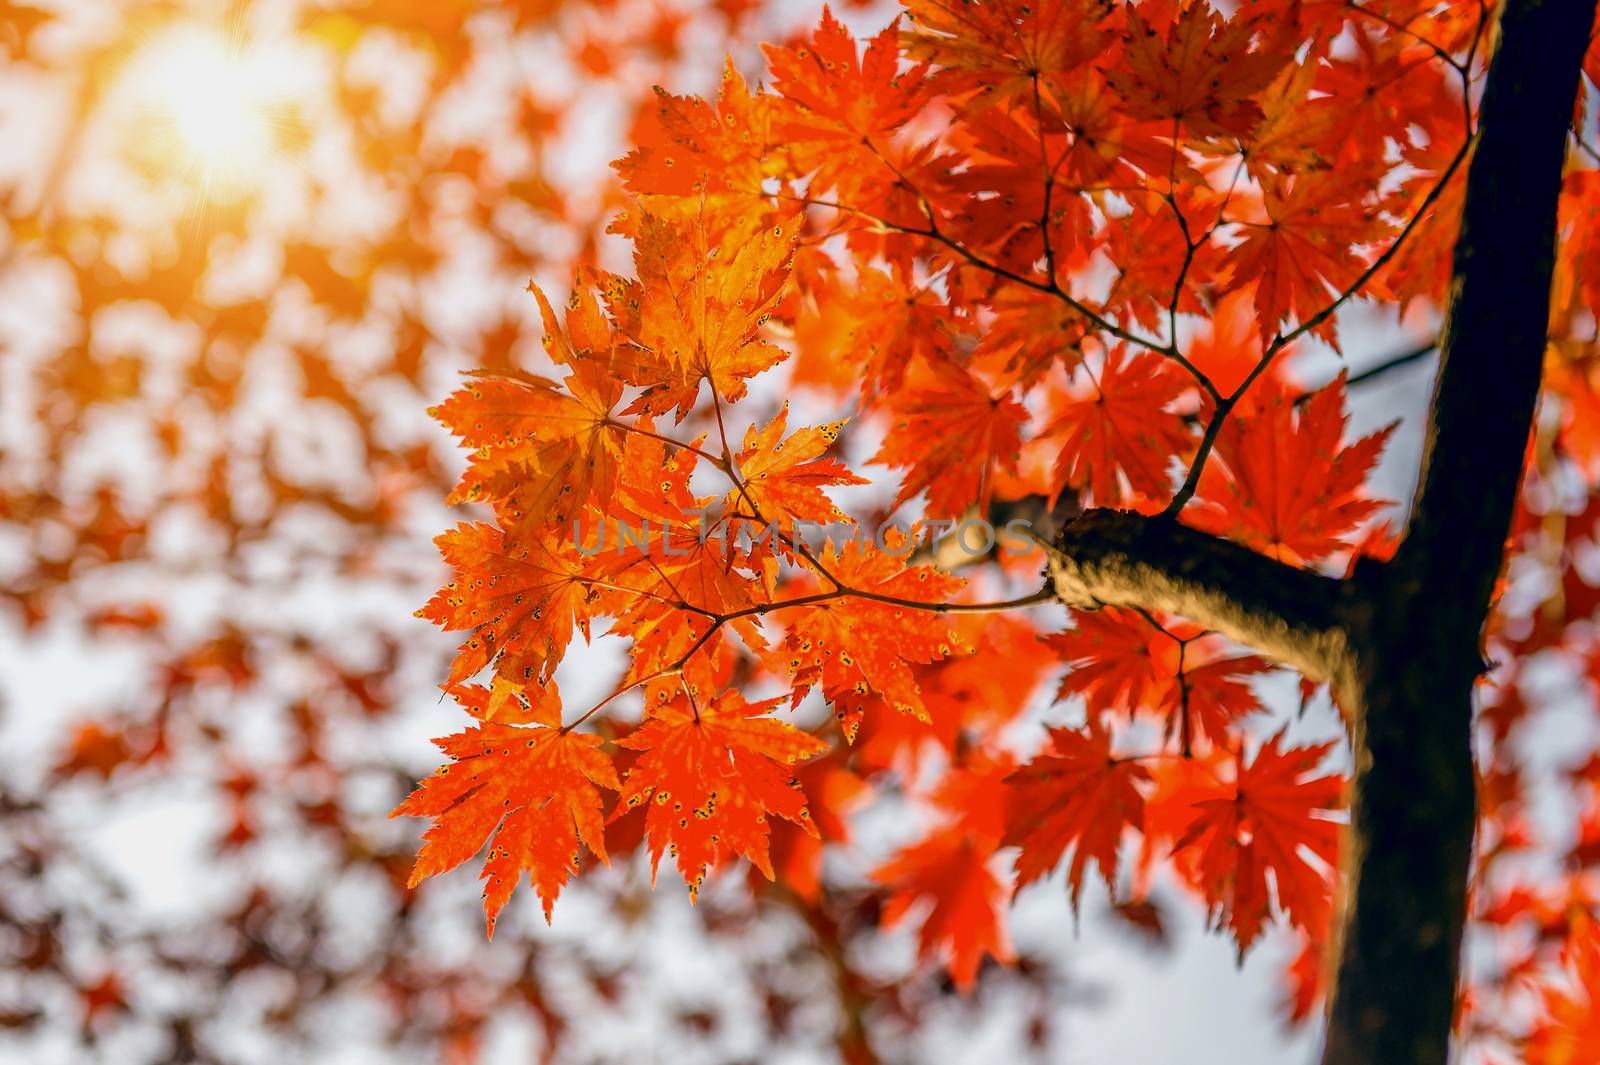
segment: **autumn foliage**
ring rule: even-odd
[[[471,1060],[495,1011],[528,1008],[548,1034],[571,1023],[528,973],[499,979],[431,957],[429,879],[478,871],[488,936],[519,936],[518,901],[559,930],[563,895],[598,864],[640,862],[658,892],[685,891],[705,909],[719,875],[799,921],[839,992],[841,1056],[870,1061],[874,1016],[913,1023],[945,973],[963,996],[987,980],[1040,978],[1007,922],[1018,892],[1055,892],[1160,938],[1169,908],[1187,904],[1244,957],[1284,932],[1283,1013],[1299,1023],[1319,1014],[1339,899],[1350,730],[1337,692],[1186,618],[1138,608],[1063,606],[1044,575],[1054,536],[1085,508],[1128,510],[1222,537],[1291,566],[1342,577],[1401,538],[1426,376],[1386,395],[1374,386],[1436,347],[1495,24],[1495,4],[1409,0],[1052,0],[1028,4],[908,0],[885,20],[826,9],[787,38],[754,6],[607,3],[491,5],[498,32],[549,35],[584,85],[622,98],[629,143],[604,183],[569,190],[544,171],[592,101],[517,91],[501,134],[442,148],[433,122],[490,38],[468,4],[335,6],[295,27],[354,68],[364,40],[416,42],[425,59],[419,115],[394,123],[381,86],[339,74],[359,161],[396,210],[378,232],[276,231],[269,197],[233,205],[143,264],[125,268],[106,216],[6,195],[7,251],[67,276],[84,333],[38,375],[45,475],[0,467],[0,524],[40,527],[5,595],[29,630],[64,615],[94,639],[145,639],[155,679],[142,707],[78,720],[49,779],[107,786],[197,757],[227,814],[219,852],[258,845],[269,795],[290,796],[296,826],[330,836],[340,869],[380,871],[401,944],[360,972],[293,963],[260,927],[305,923],[263,883],[225,919],[251,947],[216,976],[273,965],[298,974],[294,1013],[343,985],[372,986],[456,1060]],[[1599,45],[1572,121],[1541,407],[1484,654],[1475,732],[1480,814],[1470,908],[1481,959],[1466,972],[1458,1035],[1483,1060],[1565,1064],[1600,1056],[1600,753],[1590,735],[1600,689],[1600,228]],[[154,595],[71,599],[89,573],[147,559],[170,514],[197,515],[217,553],[199,564],[248,583],[253,546],[274,543],[343,580],[427,570],[406,548],[427,525],[449,576],[417,613],[451,635],[448,665],[414,631],[376,627],[377,661],[351,667],[313,625],[288,633],[229,619],[187,642]],[[168,407],[143,402],[151,385],[97,347],[100,311],[126,302],[151,307],[203,337]],[[71,506],[75,446],[118,404],[132,408],[161,464],[148,498],[103,485]],[[483,240],[507,309],[462,344],[432,302],[461,232]],[[281,701],[296,754],[268,766],[208,714],[206,695]],[[29,956],[74,987],[91,1031],[128,1004],[120,962],[87,976],[51,946]],[[254,239],[272,244],[273,290],[234,304],[208,293],[209,268]],[[670,92],[691,21],[730,48],[714,98]],[[292,419],[244,401],[281,355],[296,411],[323,411],[355,427],[293,440]],[[369,764],[362,743],[433,727],[445,762],[412,789],[413,767]],[[863,973],[845,946],[896,929],[916,938],[918,970],[893,980]],[[450,698],[421,722],[391,716],[404,660]],[[857,818],[874,807],[903,813],[892,843],[863,864]],[[48,20],[10,16],[0,42],[25,61]],[[1575,706],[1587,724],[1576,750],[1536,759]],[[348,783],[381,776],[384,810],[354,811]],[[334,217],[339,178],[315,177],[300,191]],[[319,468],[343,446],[359,472],[330,488]],[[26,922],[0,908],[30,942],[49,943],[61,916]],[[452,439],[390,425],[426,408]],[[294,525],[314,509],[349,537]],[[283,115],[285,152],[311,117]],[[633,921],[638,900],[612,898],[617,922]],[[584,970],[606,999],[615,976]]]
[[[773,866],[771,840],[841,815],[801,779],[809,762],[876,781],[933,758],[938,770],[917,785],[937,814],[929,831],[872,874],[890,889],[884,922],[922,913],[921,950],[970,985],[983,955],[1010,961],[1004,914],[1011,892],[1062,869],[1074,903],[1093,874],[1116,899],[1137,899],[1164,868],[1246,952],[1275,921],[1299,930],[1313,955],[1329,934],[1343,797],[1334,740],[1306,743],[1261,701],[1254,680],[1280,668],[1180,619],[1137,610],[1043,608],[1039,549],[939,566],[932,523],[986,520],[1022,500],[1044,499],[1041,517],[1098,505],[1165,515],[1295,565],[1336,573],[1393,547],[1371,476],[1395,430],[1350,432],[1346,374],[1307,390],[1290,367],[1308,344],[1342,354],[1359,307],[1390,306],[1424,328],[1443,301],[1489,26],[1477,5],[1303,3],[954,5],[917,0],[879,34],[860,42],[828,11],[801,41],[767,48],[764,87],[729,66],[715,101],[662,93],[617,169],[633,198],[612,227],[633,242],[633,276],[583,267],[562,313],[535,287],[552,377],[485,369],[433,411],[472,454],[455,498],[490,510],[438,539],[456,574],[422,615],[467,635],[447,684],[485,724],[440,743],[452,760],[396,812],[435,817],[413,879],[465,862],[496,830],[483,871],[490,926],[523,869],[549,908],[584,846],[604,861],[606,831],[642,834],[654,867],[669,852],[693,895],[709,872],[744,857],[766,878],[812,885],[825,847],[802,850],[805,869]],[[574,644],[601,625],[627,648],[628,666],[611,696],[593,706],[559,706],[551,677]],[[1589,393],[1561,387],[1590,373],[1555,343],[1552,403],[1565,427],[1536,452],[1536,480],[1593,464],[1581,435]],[[881,527],[887,518],[912,534],[837,547],[807,543],[800,522]],[[796,429],[770,410],[774,374],[840,419]],[[1065,667],[1043,744],[1014,738],[1040,684]],[[1558,293],[1556,323],[1581,320],[1583,234],[1572,231],[1562,262],[1578,281]],[[580,526],[668,529],[648,542],[585,554]],[[894,488],[847,517],[835,489],[866,483]],[[1301,960],[1297,1010],[1309,1011],[1320,966]],[[496,695],[461,685],[487,668]],[[973,685],[974,662],[1008,683]]]

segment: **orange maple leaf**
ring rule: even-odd
[[[1080,694],[1096,707],[1126,710],[1148,704],[1166,688],[1165,667],[1158,661],[1163,646],[1171,642],[1167,636],[1132,609],[1105,607],[1095,611],[1072,610],[1074,628],[1044,637],[1045,641],[1070,667],[1059,685],[1057,700]]]
[[[994,853],[966,835],[937,834],[898,853],[893,859],[874,870],[873,878],[893,889],[882,909],[881,922],[884,927],[894,927],[925,899],[934,900],[919,931],[919,955],[927,959],[947,950],[949,971],[959,988],[971,987],[985,953],[1007,962],[1014,956],[1000,914],[1011,893],[989,865]]]
[[[533,374],[484,374],[429,411],[474,451],[459,485],[447,500],[451,503],[493,500],[514,519],[530,513],[558,526],[577,514],[591,501],[606,499],[615,486],[621,444],[610,415],[623,387],[595,363],[585,361],[562,384]]]
[[[701,98],[672,95],[657,86],[657,107],[646,111],[635,138],[637,147],[613,165],[629,189],[637,193],[688,197],[703,192],[716,196],[763,197],[762,178],[783,173],[786,145],[778,142],[771,130],[772,96],[751,92],[730,58],[726,61],[716,108]]]
[[[492,663],[506,676],[518,682],[545,681],[564,653],[575,624],[586,632],[590,616],[590,587],[580,555],[567,536],[532,536],[524,544],[510,545],[501,529],[482,523],[462,523],[434,540],[456,574],[417,614],[448,630],[474,630],[455,658],[447,684],[453,686]]]
[[[773,87],[781,96],[778,124],[784,140],[794,143],[832,142],[833,150],[851,150],[867,139],[887,136],[915,116],[929,96],[924,79],[926,64],[901,71],[897,20],[880,32],[859,60],[856,41],[825,5],[818,26],[800,47],[762,46],[772,73]],[[815,160],[824,162],[827,156],[818,154]]]
[[[742,448],[735,458],[741,484],[730,491],[725,504],[730,511],[753,510],[767,522],[789,527],[795,520],[825,524],[846,520],[844,513],[822,491],[826,487],[869,483],[850,472],[844,461],[822,457],[837,438],[843,420],[816,427],[803,427],[786,437],[788,402],[768,424],[760,429],[753,425],[746,432]]]
[[[663,853],[670,848],[694,899],[708,870],[732,853],[745,856],[770,880],[774,875],[769,856],[769,815],[781,816],[815,835],[805,797],[795,777],[797,764],[828,749],[826,742],[766,714],[784,699],[778,698],[749,704],[737,690],[728,690],[698,709],[685,695],[652,709],[638,730],[619,741],[620,746],[642,752],[629,771],[612,819],[647,803],[646,827],[653,877]]]
[[[761,329],[774,311],[787,283],[800,224],[798,216],[782,216],[749,239],[714,241],[703,216],[690,223],[640,211],[635,259],[639,280],[629,291],[639,303],[637,317],[619,323],[641,348],[677,372],[679,379],[672,387],[672,406],[687,411],[700,380],[709,382],[717,395],[731,403],[743,397],[748,379],[786,359],[788,353],[760,337]],[[671,409],[656,404],[651,410]]]
[[[1216,657],[1214,648],[1222,639],[1188,623],[1168,622],[1161,628],[1132,610],[1106,607],[1094,612],[1072,611],[1075,628],[1045,637],[1045,642],[1070,664],[1056,696],[1082,695],[1092,708],[1124,711],[1149,710],[1166,715],[1166,735],[1180,734],[1186,752],[1196,734],[1218,744],[1227,740],[1233,722],[1260,709],[1260,703],[1244,678],[1271,670],[1274,666],[1253,654]]]
[[[408,886],[461,865],[494,836],[481,876],[487,881],[483,901],[490,939],[500,912],[527,871],[549,922],[558,893],[578,867],[579,841],[607,862],[599,787],[620,791],[621,784],[609,758],[599,748],[600,736],[562,730],[559,706],[548,698],[536,698],[521,716],[529,716],[534,728],[489,721],[434,742],[453,760],[423,782],[389,816],[434,817],[412,869]],[[495,696],[516,700],[497,683]]]
[[[969,649],[944,616],[893,601],[934,604],[947,601],[965,584],[961,579],[926,566],[906,567],[902,558],[852,540],[839,549],[828,543],[815,557],[846,586],[876,598],[853,598],[821,603],[804,609],[794,617],[784,640],[769,656],[771,667],[791,674],[796,703],[808,688],[820,682],[827,697],[877,695],[896,709],[920,717],[927,717],[913,667]]]

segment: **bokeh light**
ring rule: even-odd
[[[276,146],[273,113],[275,99],[271,67],[265,54],[212,29],[183,25],[146,42],[130,60],[127,76],[135,104],[154,118],[161,144],[156,147],[169,171],[183,175],[209,195],[225,199],[239,194],[257,181]]]

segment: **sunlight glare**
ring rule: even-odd
[[[145,69],[149,105],[174,135],[175,165],[191,172],[208,192],[237,191],[258,175],[273,150],[273,138],[261,61],[212,31],[194,29],[179,31],[151,45]]]

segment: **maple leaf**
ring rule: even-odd
[[[815,604],[794,617],[783,643],[768,656],[772,668],[790,673],[797,703],[808,687],[820,683],[826,696],[876,694],[897,710],[919,717],[927,716],[913,667],[947,657],[969,647],[947,621],[935,612],[896,602],[937,604],[949,600],[965,582],[927,566],[907,567],[899,557],[852,540],[839,549],[829,543],[815,556],[843,585],[879,599],[860,598]]]
[[[1119,846],[1125,827],[1142,828],[1144,800],[1137,785],[1150,780],[1148,771],[1133,761],[1116,759],[1111,753],[1109,734],[1093,726],[1083,730],[1051,729],[1049,747],[1008,778],[1014,789],[1013,818],[1007,840],[1022,847],[1017,860],[1018,888],[1040,878],[1058,865],[1069,845],[1075,849],[1067,877],[1073,906],[1077,906],[1088,861],[1094,859],[1111,893],[1115,896]]]
[[[1600,1051],[1600,932],[1593,917],[1581,911],[1573,921],[1562,949],[1562,958],[1567,988],[1553,982],[1539,988],[1541,1011],[1527,1042],[1525,1059],[1529,1065],[1570,1065],[1595,1060]]]
[[[949,178],[948,188],[966,195],[968,201],[947,227],[965,246],[994,249],[987,257],[1023,276],[1031,272],[1034,265],[1049,255],[1058,273],[1083,267],[1094,248],[1095,221],[1090,200],[1059,187],[1053,177],[1056,161],[1065,154],[1068,134],[992,110],[964,139],[967,165]],[[1004,211],[994,210],[996,200],[1007,207]],[[1048,183],[1041,177],[1053,175]]]
[[[1238,390],[1261,360],[1263,343],[1258,330],[1253,293],[1249,287],[1235,289],[1215,302],[1210,318],[1190,341],[1186,354],[1190,361],[1206,375],[1224,396]],[[1284,361],[1280,359],[1265,372],[1270,375]]]
[[[578,550],[564,537],[532,537],[519,545],[509,545],[502,530],[484,523],[461,523],[456,529],[440,535],[435,542],[456,574],[417,614],[448,630],[474,630],[457,654],[447,684],[453,686],[493,662],[501,673],[519,682],[546,681],[564,653],[575,624],[587,630],[590,588]]]
[[[542,902],[547,923],[551,918],[554,902],[578,864],[580,842],[607,862],[599,788],[622,789],[610,759],[599,749],[601,737],[562,729],[558,702],[537,696],[531,705],[511,717],[527,716],[533,727],[488,721],[434,742],[453,760],[425,780],[389,816],[433,817],[410,874],[409,887],[461,865],[493,837],[482,873],[488,936],[492,938],[499,914],[526,871]],[[515,701],[517,696],[496,685],[498,697]]]
[[[1255,411],[1236,409],[1219,434],[1214,455],[1202,474],[1197,493],[1204,505],[1183,512],[1183,520],[1197,528],[1238,539],[1261,552],[1291,563],[1316,561],[1347,546],[1345,536],[1389,503],[1362,495],[1365,481],[1392,433],[1393,424],[1346,447],[1340,445],[1348,421],[1344,413],[1344,375],[1298,403],[1274,378],[1259,383]]]
[[[1093,706],[1127,710],[1145,704],[1166,688],[1165,671],[1157,656],[1170,639],[1133,610],[1106,606],[1096,611],[1072,610],[1074,628],[1045,637],[1045,642],[1070,666],[1057,691],[1057,700],[1080,694]]]
[[[1369,167],[1345,166],[1334,170],[1294,175],[1272,173],[1261,176],[1261,208],[1267,220],[1243,223],[1243,240],[1224,257],[1232,285],[1253,285],[1259,330],[1264,340],[1271,337],[1290,316],[1303,323],[1311,320],[1331,302],[1333,293],[1341,292],[1353,284],[1366,266],[1366,258],[1355,249],[1378,240],[1392,229],[1371,202],[1375,176]],[[1316,328],[1315,333],[1337,346],[1332,317]]]
[[[558,725],[561,706],[559,689],[553,680],[528,690],[502,677],[495,677],[490,687],[473,684],[446,687],[447,694],[452,695],[463,709],[480,721],[511,725],[523,725],[535,722],[548,723],[553,717]]]
[[[1294,924],[1304,929],[1318,929],[1331,902],[1330,870],[1337,866],[1338,824],[1321,816],[1340,805],[1343,782],[1339,775],[1310,776],[1334,744],[1282,750],[1282,732],[1262,745],[1248,766],[1240,755],[1231,794],[1194,802],[1194,819],[1172,848],[1175,852],[1196,846],[1200,883],[1214,919],[1232,928],[1242,958],[1272,914],[1273,898]],[[1326,868],[1315,866],[1299,852],[1307,850]],[[1268,872],[1276,888],[1269,888]]]
[[[863,57],[858,59],[857,44],[845,26],[824,6],[819,24],[803,45],[793,48],[763,45],[775,88],[785,103],[779,125],[784,139],[800,143],[823,141],[849,150],[866,141],[887,136],[915,116],[928,96],[924,80],[926,64],[901,72],[896,20],[871,41]]]
[[[1001,107],[1030,99],[1041,76],[1059,75],[1077,69],[1102,52],[1108,35],[1102,24],[1113,5],[1106,0],[1067,0],[1059,3],[1030,4],[1004,0],[981,4],[947,0],[907,0],[904,6],[911,25],[902,35],[905,53],[947,69],[943,87],[954,94],[977,94],[969,106]]]
[[[1392,39],[1375,35],[1363,19],[1351,23],[1353,48],[1306,68],[1315,67],[1315,98],[1296,102],[1291,82],[1283,123],[1264,122],[1256,131],[1257,141],[1250,154],[1281,155],[1277,163],[1287,170],[1303,169],[1323,156],[1331,157],[1330,165],[1360,159],[1360,137],[1374,135],[1391,139],[1411,165],[1436,176],[1461,144],[1463,132],[1458,85],[1452,85],[1451,72],[1432,63],[1416,62],[1417,53]]]
[[[958,987],[970,988],[985,953],[1007,962],[1014,956],[999,913],[1009,899],[1009,891],[991,867],[992,851],[966,835],[937,834],[902,851],[872,872],[875,880],[892,888],[879,918],[886,929],[897,924],[928,898],[934,901],[919,930],[919,957],[928,958],[947,952],[949,970]]]
[[[919,365],[952,361],[951,349],[971,327],[956,316],[953,308],[929,285],[912,283],[898,267],[890,275],[875,267],[862,270],[851,286],[831,296],[823,312],[845,319],[848,342],[839,346],[850,355],[850,361],[841,363],[855,372],[863,398],[870,400],[900,391],[908,373]],[[829,360],[840,360],[841,350],[831,349],[821,353]]]
[[[1048,438],[1063,438],[1054,473],[1060,486],[1087,489],[1097,506],[1122,503],[1130,490],[1146,506],[1154,506],[1171,493],[1171,461],[1192,446],[1191,434],[1169,408],[1190,386],[1158,354],[1144,353],[1129,358],[1122,348],[1109,351],[1097,377],[1087,373],[1093,392],[1078,390],[1069,396],[1043,434]]]
[[[635,137],[636,147],[614,165],[631,191],[647,194],[685,196],[701,193],[763,198],[762,179],[784,173],[786,145],[778,141],[771,129],[772,96],[752,94],[730,57],[725,64],[716,107],[697,97],[676,96],[656,87],[657,107],[647,111]]]
[[[1121,65],[1106,71],[1107,80],[1124,96],[1129,114],[1142,118],[1179,119],[1198,138],[1242,136],[1259,121],[1263,113],[1251,97],[1267,88],[1283,67],[1293,60],[1294,20],[1263,4],[1247,4],[1226,18],[1201,1],[1187,3],[1164,34],[1156,31],[1131,6],[1126,13],[1125,53]]]
[[[787,282],[800,225],[798,217],[783,217],[737,245],[710,243],[703,217],[692,225],[640,211],[635,259],[640,282],[630,292],[640,303],[637,321],[623,323],[640,347],[677,370],[681,379],[671,403],[684,411],[693,400],[695,383],[704,379],[723,400],[736,401],[746,393],[746,380],[786,359],[787,352],[760,338],[760,330],[773,312]]]
[[[1275,667],[1270,662],[1253,655],[1237,655],[1196,663],[1195,643],[1186,647],[1181,666],[1181,682],[1168,687],[1163,707],[1167,712],[1167,732],[1169,737],[1176,729],[1187,744],[1193,735],[1203,736],[1215,745],[1224,745],[1231,741],[1233,725],[1241,718],[1261,710],[1261,703],[1247,682],[1248,677],[1272,671]]]
[[[753,508],[765,521],[789,527],[795,520],[825,524],[845,520],[845,515],[822,491],[828,486],[868,484],[866,480],[854,475],[841,460],[821,457],[836,440],[843,420],[818,427],[800,428],[786,438],[788,407],[787,401],[776,416],[759,430],[753,425],[748,429],[736,461],[742,485],[729,493],[726,503],[729,510]]]
[[[996,366],[1004,373],[1016,375],[1019,386],[1027,388],[1039,382],[1052,366],[1059,364],[1069,371],[1075,370],[1083,359],[1082,342],[1090,324],[1081,314],[1053,296],[1016,285],[1007,285],[998,290],[993,301],[994,319],[980,340],[973,360],[988,359],[987,366]]]
[[[616,485],[621,428],[611,415],[623,392],[616,337],[587,288],[573,291],[564,330],[542,289],[529,283],[542,312],[544,349],[553,361],[572,370],[562,382],[517,371],[473,371],[474,381],[429,411],[475,452],[449,503],[492,499],[503,516],[515,521],[531,513],[552,524],[563,524],[592,501],[606,499]]]
[[[678,443],[658,434],[653,420],[646,415],[627,426],[623,434],[622,455],[614,494],[606,501],[606,515],[622,521],[654,521],[661,525],[683,524],[688,517],[704,511],[713,498],[695,495],[691,483],[704,452],[705,436]]]
[[[929,367],[937,387],[907,388],[889,401],[895,420],[872,462],[908,469],[892,506],[897,506],[926,490],[930,517],[959,518],[973,505],[985,510],[993,493],[996,467],[1014,474],[1021,445],[1020,429],[1027,419],[1027,410],[1006,391],[996,396],[976,377],[954,364],[935,364]]]
[[[654,705],[640,728],[617,742],[623,747],[641,752],[628,773],[612,819],[647,803],[646,829],[653,876],[663,853],[670,849],[694,899],[708,870],[730,854],[742,854],[770,880],[774,875],[769,856],[769,814],[781,817],[815,834],[805,797],[795,776],[797,764],[828,749],[825,742],[765,714],[783,701],[782,697],[749,704],[733,689],[698,708],[684,696],[663,705]]]
[[[1172,122],[1158,119],[1139,119],[1131,117],[1101,71],[1090,66],[1067,75],[1043,79],[1056,114],[1048,117],[1073,133],[1068,147],[1052,164],[1059,182],[1065,187],[1088,190],[1098,187],[1138,187],[1148,176],[1169,176],[1199,182],[1205,181],[1171,142]]]
[[[1168,196],[1146,191],[1126,193],[1133,210],[1113,220],[1103,232],[1103,253],[1120,269],[1103,311],[1126,316],[1152,332],[1169,330],[1173,311],[1208,314],[1211,294],[1220,268],[1221,252],[1209,239],[1191,248],[1189,233],[1215,225],[1226,198],[1205,186],[1179,186]]]
[[[880,923],[890,928],[931,900],[919,932],[919,957],[947,956],[950,974],[960,989],[970,988],[985,953],[1006,964],[1014,959],[1002,916],[1011,892],[990,866],[1004,833],[1010,802],[1007,778],[1013,766],[1011,757],[978,751],[945,774],[928,798],[947,816],[924,840],[906,847],[872,872],[872,879],[892,889],[883,906]]]
[[[592,501],[607,497],[615,486],[620,445],[611,420],[611,410],[621,395],[622,387],[595,364],[585,362],[561,384],[534,375],[482,376],[430,411],[468,446],[476,448],[461,481],[447,501],[453,503],[494,500],[511,522],[531,513],[559,526]]]
[[[643,545],[632,537],[608,550],[601,572],[623,590],[616,596],[603,595],[616,619],[613,632],[634,638],[629,674],[636,679],[673,666],[692,649],[703,645],[714,625],[706,614],[735,615],[719,632],[732,628],[752,651],[760,653],[768,646],[751,612],[764,585],[763,577],[750,574],[752,563],[739,547],[737,532],[721,521],[715,527],[689,528],[679,525],[644,530]]]
[[[837,692],[830,696],[842,733],[855,750],[857,765],[896,770],[919,766],[926,750],[934,745],[953,757],[975,733],[986,733],[1017,717],[1040,681],[1057,663],[1030,623],[1007,615],[957,614],[950,619],[972,652],[911,666],[921,701],[921,711],[897,712],[879,696]],[[998,671],[991,667],[996,657],[1007,662],[1007,669]]]
[[[1145,709],[1166,715],[1166,735],[1179,734],[1187,753],[1196,734],[1218,745],[1228,741],[1233,722],[1260,709],[1260,704],[1245,678],[1272,670],[1271,664],[1252,654],[1213,658],[1205,648],[1219,639],[1190,624],[1169,622],[1162,628],[1132,610],[1107,607],[1094,612],[1072,611],[1075,628],[1046,637],[1044,641],[1070,665],[1056,696],[1082,695],[1091,708],[1130,711]]]

